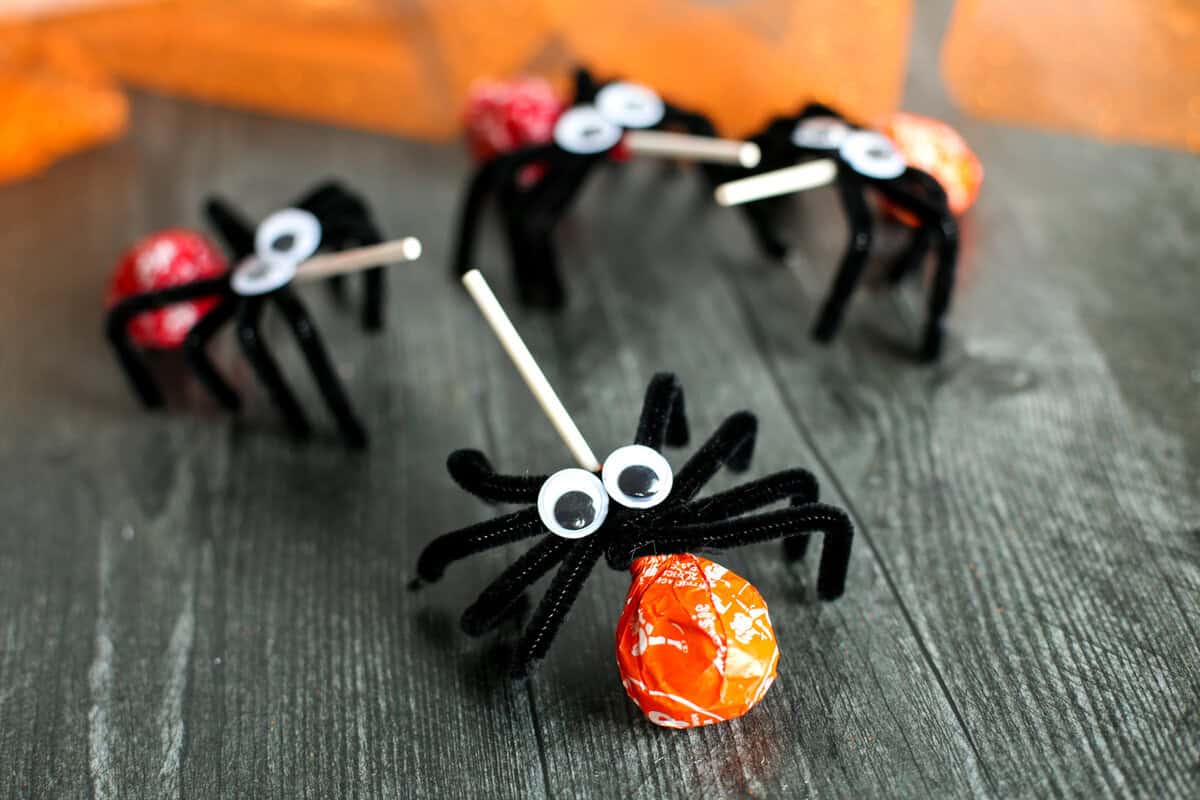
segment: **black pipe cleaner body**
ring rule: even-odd
[[[460,215],[453,267],[458,276],[475,267],[474,250],[484,206],[489,195],[496,195],[501,212],[520,300],[528,306],[559,308],[566,301],[554,241],[554,231],[596,166],[608,160],[628,129],[680,130],[693,135],[712,137],[717,132],[706,116],[665,102],[647,87],[621,81],[598,84],[585,68],[576,72],[574,103],[558,120],[552,141],[495,156],[479,166],[471,178]],[[523,168],[537,164],[541,174],[533,182],[522,180]],[[723,173],[705,164],[704,173],[712,185]]]
[[[649,385],[633,444],[612,452],[599,474],[571,468],[549,475],[497,475],[485,455],[475,450],[458,450],[448,458],[449,474],[463,489],[489,502],[533,504],[525,509],[436,537],[420,554],[414,587],[440,579],[450,564],[476,553],[535,536],[540,540],[492,582],[462,616],[462,627],[469,635],[480,635],[498,626],[539,578],[558,568],[517,645],[511,670],[515,677],[527,676],[546,652],[586,579],[602,556],[613,569],[628,569],[636,557],[717,550],[781,538],[788,560],[803,559],[811,532],[825,533],[816,591],[822,599],[835,599],[844,592],[854,526],[843,510],[819,502],[816,477],[804,469],[786,470],[701,499],[696,496],[723,466],[740,473],[750,467],[757,431],[757,419],[748,412],[733,413],[678,471],[673,472],[660,453],[663,445],[686,446],[689,436],[682,389],[673,374],[659,373]],[[789,506],[765,513],[760,510],[784,500]]]
[[[140,313],[206,297],[218,297],[221,301],[193,325],[183,342],[184,355],[197,378],[221,405],[232,412],[240,408],[240,398],[214,365],[206,350],[208,342],[227,323],[236,319],[239,346],[292,433],[301,438],[312,432],[307,417],[284,379],[261,334],[260,319],[265,306],[270,303],[282,314],[298,343],[345,443],[354,448],[365,446],[368,436],[352,407],[310,315],[288,282],[249,294],[235,288],[234,277],[241,263],[255,254],[255,228],[223,201],[213,197],[206,205],[206,214],[230,251],[232,268],[221,276],[131,296],[116,304],[107,314],[106,333],[135,392],[148,409],[164,406],[164,397],[143,356],[128,334],[129,322]],[[302,196],[295,205],[314,215],[319,223],[319,248],[337,250],[382,241],[364,202],[337,183],[327,182]],[[382,278],[375,267],[365,277],[363,320],[365,327],[377,327],[381,318]]]
[[[829,341],[836,332],[847,303],[862,274],[872,244],[873,222],[866,189],[872,189],[918,221],[909,245],[889,269],[888,278],[893,285],[918,268],[931,248],[936,246],[936,263],[929,292],[926,321],[919,352],[920,359],[931,361],[938,359],[944,342],[944,319],[948,311],[954,284],[958,250],[958,228],[943,188],[932,175],[908,164],[889,139],[882,134],[852,125],[830,107],[810,103],[797,115],[775,117],[751,140],[759,145],[763,156],[758,167],[751,171],[723,168],[727,179],[779,169],[821,157],[833,159],[837,166],[837,192],[849,226],[849,240],[830,291],[823,303],[811,334],[819,341]],[[775,229],[782,198],[772,198],[743,205],[749,222],[764,253],[781,259],[788,250]]]

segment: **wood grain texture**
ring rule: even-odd
[[[521,546],[456,563],[442,582],[415,594],[406,589],[418,551],[431,536],[497,514],[453,487],[443,467],[450,449],[479,446],[505,471],[560,469],[570,459],[445,265],[465,160],[462,153],[139,95],[131,138],[0,193],[0,469],[0,797],[917,797],[1194,796],[1200,789],[1200,319],[1196,315],[1200,166],[1193,157],[974,124],[955,116],[933,84],[912,79],[909,106],[960,126],[990,169],[983,196],[964,224],[963,274],[947,361],[932,369],[907,362],[920,322],[920,295],[860,292],[834,345],[817,347],[805,335],[845,234],[832,197],[820,189],[796,203],[795,260],[790,271],[758,259],[737,214],[710,206],[696,175],[637,164],[597,174],[561,233],[572,304],[557,317],[518,310],[494,229],[480,263],[599,456],[631,440],[646,379],[662,368],[682,376],[696,445],[729,413],[747,407],[760,416],[761,440],[748,479],[794,465],[816,470],[826,499],[850,508],[861,530],[844,599],[825,605],[813,599],[814,564],[785,568],[771,544],[720,558],[764,592],[783,651],[780,679],[759,708],[734,723],[684,733],[652,728],[622,694],[613,664],[612,635],[629,578],[597,568],[537,676],[511,684],[502,665],[512,629],[475,641],[458,632],[457,615]],[[147,230],[199,220],[204,194],[221,191],[259,216],[328,174],[345,177],[371,198],[388,235],[421,235],[427,258],[391,272],[387,331],[367,337],[320,285],[302,290],[374,440],[364,455],[344,453],[283,325],[271,318],[268,334],[319,432],[306,447],[290,442],[228,336],[215,343],[216,359],[248,401],[240,418],[224,417],[170,358],[159,364],[172,383],[171,413],[146,415],[137,408],[100,335],[102,290],[117,252]],[[945,8],[919,9],[917,36],[935,42]]]

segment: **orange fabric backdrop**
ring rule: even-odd
[[[967,111],[980,117],[1072,131],[1105,138],[1131,140],[1200,150],[1200,5],[1193,0],[1094,0],[1086,4],[1044,2],[1040,0],[958,0],[942,53],[943,76],[954,97]]]
[[[173,0],[146,5],[85,11],[41,23],[75,36],[106,66],[131,83],[214,101],[394,133],[439,138],[456,133],[468,86],[475,77],[540,71],[564,86],[570,67],[580,59],[604,75],[623,76],[653,85],[673,100],[711,112],[722,130],[735,135],[749,132],[771,113],[791,110],[810,97],[829,100],[856,117],[877,121],[897,106],[902,87],[910,25],[910,0],[878,0],[850,5],[839,0],[743,0],[718,7],[675,0],[617,0],[601,3],[572,0],[514,0],[502,3],[456,0]]]
[[[68,38],[44,32],[23,24],[0,25],[0,121],[0,182],[33,174],[63,155],[118,137],[126,129],[128,114],[127,101],[119,89],[83,50]]]

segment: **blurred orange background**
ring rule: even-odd
[[[570,68],[582,62],[602,77],[625,77],[651,85],[673,101],[708,112],[725,135],[747,135],[772,114],[792,111],[809,99],[824,100],[861,122],[880,124],[899,106],[904,81],[912,10],[910,0],[875,0],[852,4],[830,0],[738,0],[717,4],[671,0],[584,2],[580,0],[514,0],[500,4],[466,0],[14,0],[0,7],[0,101],[9,112],[0,126],[0,179],[26,174],[71,150],[120,135],[127,112],[113,81],[243,107],[395,134],[443,139],[457,134],[468,89],[474,78],[542,73],[565,90]],[[1021,0],[959,0],[948,30],[943,57],[944,78],[956,101],[976,116],[1200,150],[1200,5],[1186,0],[1097,0],[1086,11]]]

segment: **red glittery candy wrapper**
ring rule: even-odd
[[[984,175],[983,168],[978,158],[959,134],[947,124],[931,118],[909,113],[896,112],[882,131],[893,141],[908,163],[932,175],[945,190],[951,212],[957,216],[966,212],[976,200]],[[888,203],[888,211],[908,224],[918,224],[910,215]]]
[[[776,676],[779,653],[764,599],[749,582],[720,565],[701,557],[688,554],[637,558],[630,569],[634,578],[617,628],[616,653],[619,670],[626,692],[653,724],[671,728],[686,728],[707,725],[742,716],[763,698]]]
[[[471,85],[467,102],[466,127],[469,146],[474,158],[481,161],[528,146],[546,143],[552,138],[555,122],[565,106],[548,81],[535,77],[525,77],[506,81],[480,80]]]
[[[221,252],[201,234],[181,229],[168,229],[144,238],[124,253],[112,277],[106,302],[110,308],[123,299],[138,294],[220,276],[227,271],[227,264]],[[142,347],[168,349],[180,347],[195,323],[219,302],[219,298],[212,297],[177,303],[161,309],[144,312],[133,318],[128,328],[131,338]]]

